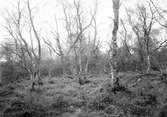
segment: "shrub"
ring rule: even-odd
[[[46,112],[44,108],[43,109],[42,105],[40,105],[25,103],[24,101],[20,101],[16,100],[17,101],[12,102],[11,106],[9,108],[5,109],[4,114],[3,112],[3,117],[46,117],[44,116]]]
[[[74,112],[74,110],[73,106],[75,102],[72,102],[74,101],[70,98],[63,96],[65,95],[60,95],[57,97],[55,97],[53,104],[52,102],[52,107],[54,111],[55,109],[55,113],[53,114],[58,115],[60,115],[66,112]]]
[[[17,81],[18,79],[22,79],[27,77],[28,76],[29,76],[26,70],[22,68],[18,65],[11,61],[8,61],[4,63],[1,63],[0,67],[1,73],[2,82],[6,84],[10,83],[11,82]]]

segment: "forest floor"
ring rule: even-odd
[[[119,73],[120,83],[121,85],[117,87],[113,87],[110,82],[109,77],[104,75],[88,78],[89,82],[84,84],[85,85],[80,85],[76,79],[64,78],[55,78],[57,77],[43,79],[43,85],[35,91],[31,92],[29,89],[30,85],[29,81],[22,81],[6,85],[1,84],[0,93],[0,117],[63,117],[167,117],[167,75],[158,74],[158,73],[145,74],[141,74],[130,72],[124,73]]]

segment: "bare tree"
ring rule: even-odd
[[[128,34],[127,29],[125,25],[125,23],[121,18],[120,22],[121,20],[121,24],[123,28],[123,31],[119,33],[121,34],[119,35],[123,36],[121,37],[123,40],[123,44],[126,48],[126,51],[130,54],[128,55],[132,56],[130,49],[130,48],[127,41],[128,41]]]
[[[34,24],[34,21],[32,17],[33,17],[32,14],[32,9],[31,11],[29,0],[27,2],[28,11],[29,15],[30,24],[32,28],[32,30],[36,40],[38,41],[36,41],[37,43],[37,49],[38,51],[36,55],[34,54],[35,56],[35,66],[36,68],[35,67],[36,70],[35,72],[36,74],[35,78],[36,76],[38,80],[42,80],[40,78],[40,71],[41,57],[41,39],[38,33]],[[32,50],[34,51],[36,50]],[[36,52],[32,52],[34,53]]]
[[[79,75],[83,74],[82,60],[82,56],[85,48],[84,46],[85,46],[84,42],[85,44],[86,37],[84,33],[92,24],[94,20],[96,12],[95,10],[93,14],[91,14],[91,18],[89,22],[87,22],[89,23],[85,25],[83,21],[84,21],[85,18],[84,17],[82,13],[83,12],[81,8],[81,2],[79,1],[75,2],[77,1],[74,1],[74,5],[76,12],[76,20],[75,18],[76,22],[76,31],[78,31],[74,34],[78,34],[76,36],[76,38],[73,44],[77,44],[77,39],[78,41],[78,50],[79,48],[78,55],[79,69],[79,73],[78,73]],[[72,44],[71,48],[73,46]]]
[[[112,33],[112,38],[111,43],[112,41],[111,52],[112,50],[110,58],[111,76],[111,81],[113,85],[115,84],[115,80],[117,73],[117,33],[119,25],[119,14],[120,0],[113,0],[112,3],[113,1],[113,6],[114,20],[113,18],[114,25]]]
[[[72,6],[73,6],[73,10],[68,9],[68,4],[65,4],[61,3],[61,4],[63,8],[64,18],[65,26],[65,30],[67,33],[67,35],[65,39],[60,39],[62,38],[60,34],[61,32],[58,31],[58,27],[57,30],[56,31],[52,31],[52,33],[54,36],[56,40],[56,45],[54,45],[48,41],[45,41],[45,42],[55,53],[61,57],[62,63],[65,64],[67,60],[68,59],[72,57],[74,54],[75,63],[71,65],[71,70],[76,72],[72,74],[74,74],[78,71],[77,75],[81,75],[84,70],[82,65],[83,61],[82,59],[84,50],[85,50],[86,38],[87,38],[85,34],[91,27],[95,19],[95,16],[96,12],[94,11],[91,13],[89,22],[86,20],[84,14],[82,13],[86,11],[83,9],[82,8],[81,1],[76,1],[74,0]],[[63,40],[65,41],[67,46],[64,50],[63,47],[60,41]],[[56,20],[56,24],[58,24],[57,21],[59,20]],[[57,28],[58,26],[58,25],[56,26]],[[79,69],[79,70],[77,69],[78,67]],[[64,66],[66,65],[62,65]]]
[[[128,14],[128,17],[131,28],[132,26],[132,31],[133,31],[137,38],[137,47],[138,55],[139,63],[144,63],[144,59],[143,46],[141,39],[140,32],[137,26],[135,25],[137,24],[133,24],[131,17],[132,16]],[[138,63],[136,66],[136,70],[140,69],[139,68]]]
[[[26,6],[27,6],[27,10],[26,10],[22,8],[21,10],[21,6],[19,1],[17,4],[17,8],[15,13],[14,11],[11,13],[7,12],[8,15],[6,19],[5,17],[6,23],[6,25],[4,26],[6,30],[9,35],[9,40],[13,43],[14,47],[14,48],[12,51],[12,52],[15,56],[17,62],[19,62],[20,66],[26,69],[30,75],[32,83],[32,87],[30,88],[34,89],[35,83],[35,82],[39,82],[41,80],[40,77],[40,73],[41,55],[41,44],[40,37],[38,33],[34,24],[34,22],[32,14],[32,10],[31,10],[29,1],[27,1]],[[37,47],[34,47],[34,40],[37,44]],[[28,16],[28,21],[27,19]],[[27,38],[28,37],[30,38]]]
[[[61,46],[60,37],[59,30],[57,18],[55,19],[56,21],[55,20],[56,24],[56,30],[55,31],[51,31],[51,35],[52,34],[54,39],[56,42],[56,46],[55,46],[51,43],[54,43],[49,40],[47,40],[43,38],[43,39],[45,43],[48,47],[51,53],[52,53],[52,50],[56,55],[60,56],[60,60],[62,65],[62,74],[64,78],[65,70],[65,57],[62,45]]]
[[[150,35],[152,28],[152,27],[154,23],[154,17],[155,19],[154,14],[153,10],[151,13],[151,18],[148,17],[148,14],[146,8],[147,7],[141,6],[138,7],[139,13],[139,18],[141,25],[143,36],[144,44],[146,48],[147,60],[147,64],[148,64],[147,68],[147,72],[150,72],[151,67],[150,54],[150,49],[149,45],[150,47],[150,42],[151,38]]]
[[[93,42],[91,45],[91,39],[90,38],[92,37],[89,37],[88,45],[87,48],[88,52],[86,61],[85,70],[85,74],[87,78],[88,76],[88,71],[89,63],[91,55],[95,50],[96,52],[96,47],[98,46],[97,43],[97,24],[96,17],[98,6],[97,0],[95,4],[94,13],[92,14],[93,22],[93,28],[94,32],[92,33],[94,33],[92,42]]]
[[[137,21],[132,21],[131,15],[133,14],[128,14],[129,22],[131,26],[134,33],[136,34],[139,46],[140,46],[140,53],[143,61],[144,57],[143,52],[146,51],[147,61],[147,73],[149,73],[151,69],[151,58],[152,54],[163,46],[166,42],[166,39],[165,41],[161,41],[158,45],[155,45],[158,47],[154,47],[153,41],[153,37],[151,33],[153,30],[153,25],[154,25],[156,20],[157,20],[156,10],[152,8],[151,4],[149,3],[148,2],[149,7],[148,9],[144,6],[138,6],[137,9],[138,11],[136,15],[137,15]],[[145,50],[143,51],[142,50],[143,48]]]

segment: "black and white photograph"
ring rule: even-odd
[[[167,117],[167,0],[0,0],[0,117]]]

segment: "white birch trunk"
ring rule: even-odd
[[[113,22],[114,20],[114,25],[112,33],[112,41],[111,39],[112,44],[111,49],[112,51],[110,60],[111,64],[110,69],[111,67],[111,82],[114,86],[115,77],[116,79],[117,69],[117,34],[119,23],[119,10],[120,0],[113,0],[113,8],[114,18]]]

